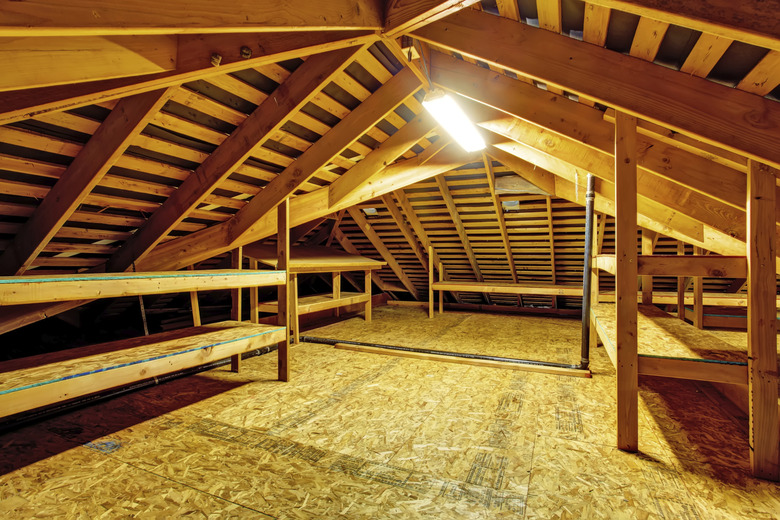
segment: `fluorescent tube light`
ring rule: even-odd
[[[441,127],[446,131],[468,152],[474,152],[485,148],[485,143],[474,125],[452,97],[441,90],[433,90],[426,95],[422,103]]]

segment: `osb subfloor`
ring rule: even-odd
[[[220,369],[146,389],[0,436],[0,518],[169,518],[183,516],[201,518],[453,518],[765,519],[780,517],[780,485],[749,478],[748,448],[743,424],[731,418],[708,386],[657,378],[642,381],[640,407],[640,454],[627,454],[614,448],[615,411],[614,374],[601,347],[592,353],[594,378],[583,379],[351,352],[311,343],[293,347],[293,379],[289,384],[275,382],[276,354],[246,360],[241,375]],[[420,347],[543,359],[573,363],[579,359],[580,322],[562,319],[451,313],[429,320],[420,309],[385,307],[376,309],[372,324],[356,318],[310,331],[308,335]]]

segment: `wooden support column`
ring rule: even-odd
[[[642,255],[652,255],[654,242],[658,234],[653,231],[644,228],[642,229],[641,244],[641,249]],[[642,304],[652,304],[653,277],[650,275],[644,275],[641,277],[642,283]]]
[[[677,308],[678,318],[683,321],[685,321],[685,276],[677,276]],[[685,243],[681,241],[678,241],[677,251],[678,255],[685,255]]]
[[[636,118],[619,111],[616,116],[615,157],[616,259],[616,310],[617,314],[616,355],[617,385],[617,448],[632,452],[638,451],[638,364],[637,341],[637,299],[636,295],[637,277],[637,163],[636,140]]]
[[[364,315],[365,321],[370,323],[372,319],[372,303],[371,299],[372,289],[372,283],[371,270],[365,270],[364,282],[365,292],[368,297],[365,306],[365,310]]]
[[[250,306],[250,323],[259,323],[258,308],[258,288],[255,284],[249,288]],[[253,259],[249,259],[249,268],[252,270],[258,270],[258,264],[257,260]]]
[[[429,318],[434,318],[434,298],[433,281],[434,277],[433,256],[433,250],[432,246],[428,246],[428,267],[429,277],[428,292],[429,314]]]
[[[776,319],[775,231],[775,190],[776,180],[770,167],[748,159],[748,188],[747,192],[748,236],[747,244],[748,282],[748,332],[749,440],[752,472],[754,476],[771,480],[780,480],[780,426],[778,422],[778,377]]]
[[[703,276],[695,276],[693,279],[693,325],[699,329],[703,329],[704,314],[703,309]],[[694,255],[703,255],[703,250],[699,247],[694,247]]]
[[[201,326],[202,323],[201,320],[198,297],[197,291],[190,291],[190,300],[194,326]],[[194,270],[194,265],[190,265],[187,270]]]
[[[290,277],[289,268],[290,251],[289,234],[289,199],[285,199],[277,208],[277,254],[278,260],[277,269],[286,271],[285,284],[278,287],[277,295],[278,309],[277,324],[286,327],[285,339],[278,344],[278,380],[288,382],[290,377],[289,354],[290,317],[289,306]]]
[[[439,313],[441,314],[443,313],[443,309],[444,291],[439,291]],[[443,270],[443,264],[439,261],[438,266],[439,281],[442,282],[444,281]]]
[[[289,327],[290,327],[293,339],[293,344],[300,344],[300,318],[298,310],[298,273],[291,273],[288,282],[289,306]]]
[[[332,272],[332,296],[334,300],[341,299],[341,272]],[[340,308],[336,307],[334,310],[334,316],[339,317],[340,315]]]
[[[232,302],[231,313],[231,319],[238,321],[242,321],[242,295],[241,288],[231,289],[231,298]],[[243,261],[242,247],[240,245],[239,247],[231,251],[231,268],[237,270],[241,270]],[[241,364],[241,354],[237,354],[232,356],[231,357],[231,371],[236,373],[240,372]]]

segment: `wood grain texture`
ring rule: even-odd
[[[591,98],[613,107],[714,144],[720,144],[729,149],[780,166],[780,110],[767,100],[736,90],[590,45],[573,39],[502,18],[467,9],[415,31],[414,35],[424,41],[513,71]],[[485,34],[493,34],[490,40],[479,36]],[[712,111],[711,106],[719,106],[719,111]]]
[[[70,36],[86,34],[92,35],[212,33],[354,29],[379,30],[382,26],[382,14],[378,2],[341,0],[322,2],[313,10],[308,0],[288,0],[272,3],[259,3],[248,0],[239,0],[224,5],[205,0],[171,0],[161,3],[138,0],[128,0],[120,3],[101,0],[79,0],[64,5],[56,1],[46,0],[33,0],[24,2],[2,1],[4,17],[0,25],[0,36]]]
[[[616,258],[615,281],[617,305],[615,354],[617,393],[617,448],[633,452],[638,450],[638,419],[637,304],[636,298],[637,286],[637,174],[636,119],[619,111],[616,115],[615,136],[615,193],[616,221],[615,244]]]
[[[285,330],[276,326],[247,324],[232,322],[221,322],[201,327],[197,327],[75,349],[2,363],[0,367],[4,375],[0,388],[0,416],[6,416],[122,385],[222,359],[278,342]]]
[[[778,420],[778,379],[776,307],[775,302],[777,289],[775,273],[775,228],[772,224],[776,201],[774,191],[776,179],[772,168],[749,160],[748,183],[748,232],[750,237],[747,250],[748,280],[748,349],[751,463],[754,476],[771,480],[780,480],[780,430]]]

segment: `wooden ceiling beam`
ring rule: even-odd
[[[780,168],[780,111],[775,102],[741,91],[688,75],[566,37],[503,18],[473,10],[464,10],[414,31],[413,36],[427,42],[566,89],[628,113],[666,126],[672,129],[743,154]]]
[[[703,78],[707,77],[717,63],[733,42],[731,39],[706,33],[702,33],[680,69],[681,72]]]
[[[362,47],[356,46],[317,55],[307,60],[294,72],[230,134],[178,188],[132,237],[107,261],[107,270],[112,271],[122,271],[141,259],[212,192],[215,188],[252,155],[253,150],[262,144],[270,134],[279,129],[293,112],[297,112],[337,74],[350,64]],[[253,201],[278,181],[281,176],[276,178],[255,197]]]
[[[590,2],[586,2],[583,26],[583,41],[596,45],[600,47],[604,47],[606,42],[607,32],[611,13],[611,9]]]
[[[416,288],[410,279],[376,231],[373,228],[359,209],[352,207],[346,210],[377,251],[388,264],[391,269],[404,286],[415,299],[419,300],[419,294]]]
[[[97,36],[85,36],[73,38],[34,37],[30,38],[0,38],[0,59],[8,72],[0,76],[0,91],[23,89],[106,79],[159,73],[175,69],[177,57],[177,40],[175,36],[163,35],[145,36],[120,36],[108,38]]]
[[[0,275],[14,275],[23,273],[76,210],[123,153],[132,141],[146,126],[149,120],[157,113],[170,97],[174,89],[170,88],[145,93],[122,99],[107,117],[65,170],[43,200],[17,234],[13,242],[0,257]]]
[[[398,207],[395,202],[392,195],[389,193],[382,196],[381,199],[393,220],[420,263],[424,271],[428,272],[427,258],[421,247],[419,242],[414,233],[414,231],[405,220],[403,213]]]
[[[443,18],[472,5],[478,3],[479,0],[417,0],[413,1],[403,0],[387,0],[386,5],[384,31],[384,35],[388,37],[394,37],[423,26],[436,20]]]
[[[484,279],[472,248],[469,239],[455,203],[443,174],[435,176],[436,183],[439,189],[442,198],[450,215],[465,252],[471,265],[476,280],[482,282]]]
[[[282,201],[294,193],[299,187],[351,144],[380,121],[417,90],[422,86],[419,80],[410,69],[406,68],[400,71],[345,117],[330,131],[324,135],[273,180],[229,221],[228,233],[230,242],[239,242],[250,233],[253,225]],[[394,140],[389,143],[387,148],[389,155],[394,160],[406,150]],[[407,136],[405,131],[401,137]]]
[[[449,146],[425,160],[429,150],[435,147],[435,143],[420,156],[395,163],[377,174],[384,180],[376,185],[368,186],[354,193],[350,201],[343,201],[340,207],[333,208],[328,203],[329,195],[327,187],[291,198],[291,225],[296,226],[392,191],[412,184],[458,167],[473,160],[473,156],[454,146]],[[270,212],[256,222],[245,236],[238,242],[231,242],[228,237],[228,223],[224,222],[180,238],[158,245],[149,256],[138,264],[139,270],[162,270],[177,269],[222,253],[235,247],[266,238],[276,233],[276,212]]]
[[[336,180],[330,186],[330,198],[329,202],[333,207],[346,198],[353,192],[369,183],[375,173],[379,171],[385,166],[392,163],[421,140],[436,127],[436,123],[427,112],[422,112],[413,119],[400,128],[381,145],[383,152],[379,154],[371,153]]]
[[[374,32],[360,31],[323,31],[321,32],[293,33],[186,35],[178,36],[177,66],[174,70],[157,74],[73,84],[11,91],[0,98],[0,125],[29,118],[42,113],[75,108],[193,81],[290,59],[372,43],[378,39]],[[244,46],[251,51],[251,57],[245,59],[239,52]],[[212,62],[213,54],[222,58],[217,67]]]
[[[643,196],[664,205],[701,224],[707,224],[729,236],[745,241],[745,212],[715,201],[691,190],[644,171],[639,171],[639,193]],[[587,173],[592,173],[597,177],[610,183],[614,183],[614,171],[609,167],[615,161],[605,161],[600,164],[589,160],[587,152],[581,156],[583,150],[572,143],[557,143],[557,148],[551,152],[514,141],[498,145],[532,163],[569,178],[577,176],[586,177]],[[697,237],[701,230],[697,225],[687,231],[692,237]],[[501,129],[494,127],[497,132]]]
[[[346,29],[380,30],[383,26],[382,3],[374,0],[331,0],[314,4],[307,0],[286,0],[282,3],[262,2],[251,0],[234,0],[228,3],[215,3],[210,0],[168,0],[164,2],[150,2],[143,0],[124,0],[120,2],[107,2],[103,0],[86,0],[64,4],[56,0],[37,0],[26,2],[2,1],[3,18],[0,24],[0,37],[41,36],[119,35],[169,34],[248,33],[290,31],[316,31]]]
[[[431,250],[435,267],[441,265],[442,275],[445,280],[450,279],[443,261],[439,256],[425,229],[403,189],[393,190],[393,195],[398,202],[401,211],[407,221],[414,231],[417,238],[426,252]],[[458,293],[452,293],[458,303],[463,303]],[[426,273],[427,271],[427,261],[426,263]]]
[[[502,204],[495,189],[495,175],[492,164],[492,160],[483,152],[483,160],[490,196],[497,219],[506,256],[513,282],[518,283],[517,271],[513,255]]]
[[[670,0],[588,0],[592,4],[613,9],[715,35],[744,42],[761,47],[780,50],[780,34],[778,30],[776,17],[768,16],[766,2],[762,0],[711,0],[707,2],[681,2]]]
[[[761,96],[765,96],[774,90],[780,83],[780,51],[772,50],[738,83],[737,88]]]
[[[614,160],[613,123],[607,120],[602,112],[567,99],[561,99],[525,84],[435,52],[432,56],[432,77],[435,84],[480,103],[480,106],[464,101],[464,108],[471,111],[475,120],[495,119],[498,124],[535,137],[540,144],[542,140],[563,138],[568,142],[577,141],[576,147],[588,147],[610,161]],[[706,157],[715,152],[704,149],[697,154],[680,147],[667,145],[653,129],[639,126],[642,133],[638,139],[640,168],[737,208],[744,209],[746,188],[745,175],[736,169],[739,165],[729,158],[716,163]],[[718,177],[719,183],[712,183],[712,177]],[[493,110],[482,107],[493,106]]]
[[[344,233],[338,227],[334,227],[333,237],[346,252],[355,255],[361,255],[361,253]],[[399,289],[394,286],[391,286],[382,280],[377,271],[378,270],[371,270],[371,278],[374,284],[383,291],[395,291]],[[357,283],[346,273],[342,273],[343,276],[348,277],[351,283],[357,287]]]
[[[521,20],[520,19],[520,15],[519,8],[517,0],[496,0],[496,5],[500,16],[517,21]]]
[[[632,56],[651,62],[654,60],[659,50],[664,37],[669,27],[668,23],[645,17],[641,17],[639,21],[632,43],[629,53]]]
[[[744,243],[708,226],[703,226],[698,239],[687,233],[680,232],[676,223],[680,218],[674,211],[662,205],[649,200],[638,195],[638,206],[637,225],[647,228],[669,237],[725,255],[739,255],[744,252]],[[533,165],[496,146],[488,145],[487,153],[503,164],[512,167],[516,173],[525,179],[543,188],[549,193],[559,198],[581,205],[585,205],[586,179],[584,175],[576,177],[559,176],[555,173]],[[596,186],[595,211],[614,217],[615,213],[614,202],[614,188],[607,182],[597,179]]]

